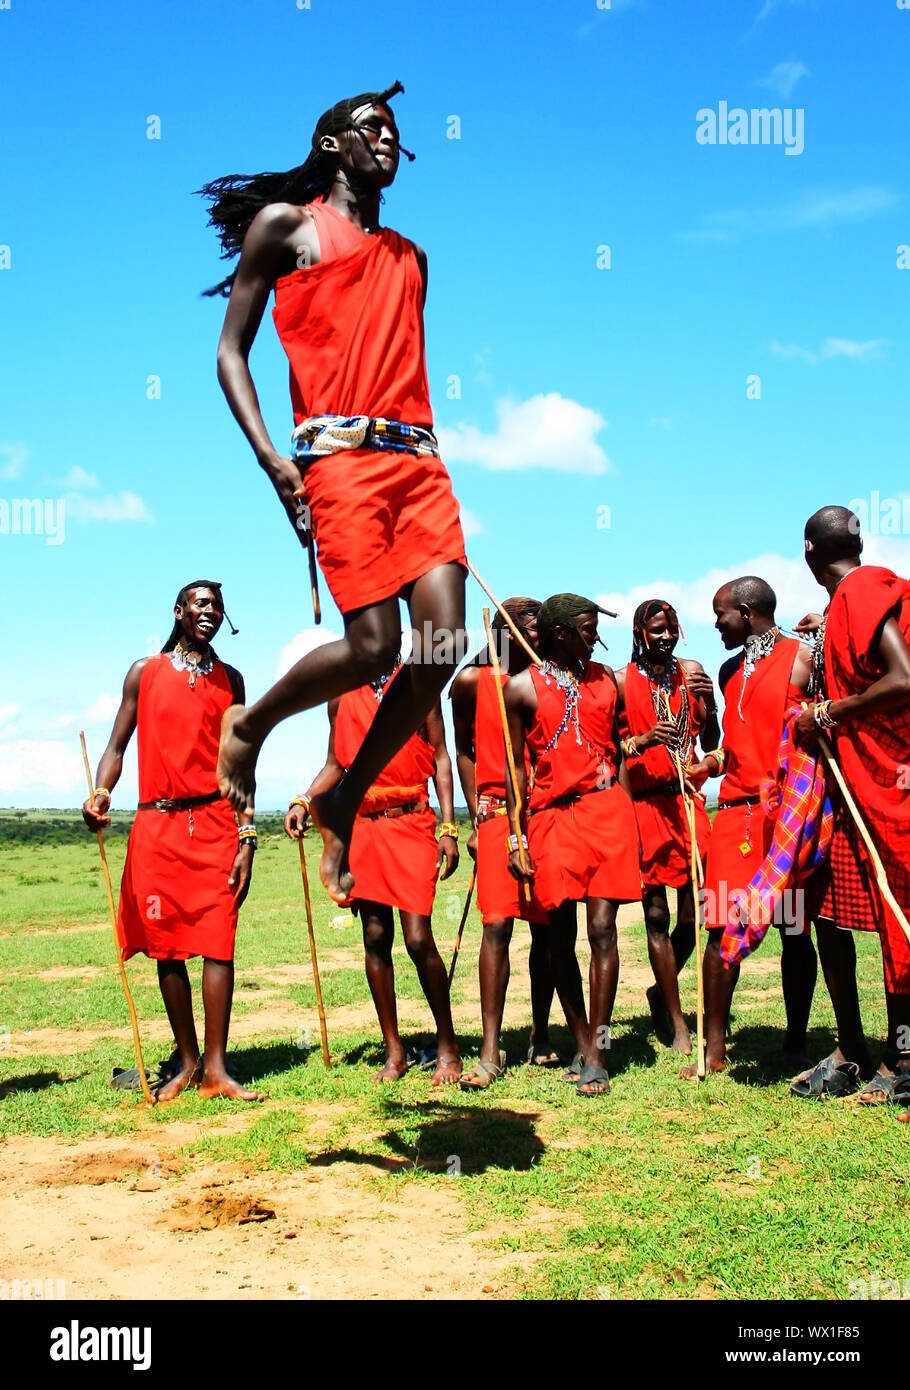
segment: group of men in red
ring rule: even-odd
[[[344,636],[311,652],[249,707],[239,674],[218,661],[210,643],[224,616],[219,585],[196,580],[177,595],[174,630],[162,653],[134,664],[84,819],[94,830],[104,826],[127,742],[138,727],[141,801],[130,844],[118,919],[123,957],[140,950],[155,958],[177,1049],[159,1098],[198,1084],[205,1095],[258,1099],[231,1075],[226,1056],[237,911],[249,888],[255,845],[255,768],[262,742],[281,719],[326,702],[331,727],[327,763],[285,822],[293,837],[311,820],[323,838],[321,879],[334,902],[355,904],[363,922],[368,975],[387,1051],[378,1080],[400,1077],[408,1062],[398,1031],[391,954],[394,907],[438,1027],[434,1082],[483,1089],[504,1071],[499,1043],[515,917],[532,924],[532,1060],[556,1064],[546,1024],[555,989],[576,1043],[570,1077],[583,1095],[603,1095],[619,966],[616,921],[619,904],[642,900],[655,983],[648,997],[656,1028],[679,1053],[692,1051],[676,977],[693,949],[700,898],[706,907],[707,1066],[722,1068],[730,1000],[738,971],[720,958],[725,902],[752,877],[772,847],[779,746],[788,710],[807,703],[796,725],[803,741],[829,735],[882,853],[873,877],[854,826],[841,807],[814,906],[821,961],[838,1020],[838,1050],[793,1083],[798,1095],[844,1094],[868,1071],[848,927],[878,929],[885,957],[889,1028],[884,1062],[862,1093],[868,1101],[902,1098],[910,1084],[910,955],[900,919],[883,902],[878,880],[886,873],[901,908],[910,906],[910,806],[902,778],[910,758],[910,586],[886,570],[861,566],[857,519],[843,508],[826,506],[806,524],[806,559],[831,600],[813,646],[779,631],[770,586],[752,576],[727,583],[714,598],[715,623],[728,650],[744,649],[720,671],[725,706],[722,748],[712,683],[698,663],[675,658],[679,624],[669,603],[645,603],[635,614],[632,661],[617,673],[592,660],[599,606],[576,593],[504,604],[535,658],[507,643],[499,692],[489,663],[478,658],[457,675],[451,690],[459,773],[471,817],[484,936],[480,956],[483,1037],[478,1061],[464,1075],[451,1020],[446,975],[429,927],[434,887],[457,863],[452,774],[443,736],[440,696],[463,655],[466,561],[457,503],[434,436],[424,353],[425,253],[379,221],[380,203],[404,153],[390,103],[399,85],[338,102],[318,120],[305,162],[288,172],[225,177],[205,186],[225,256],[240,255],[237,269],[216,290],[231,293],[218,350],[218,373],[230,407],[298,535],[318,543],[319,563],[344,621]],[[271,292],[276,328],[288,357],[294,421],[291,459],[274,447],[248,366],[250,352]],[[784,930],[782,958],[788,1061],[803,1057],[817,958],[807,931]],[[416,632],[449,633],[449,644],[399,663],[401,598]],[[198,1050],[185,960],[205,956],[206,1050]],[[587,1009],[575,949],[577,903],[585,902],[591,956]],[[700,788],[718,774],[723,777],[711,835]],[[437,844],[427,792],[432,775],[444,818]],[[667,887],[677,890],[677,923],[671,935]],[[515,780],[506,777],[507,746],[514,756]]]

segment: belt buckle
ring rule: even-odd
[[[170,799],[165,798],[161,798],[155,801],[155,809],[161,813],[166,813],[172,809],[172,804]]]

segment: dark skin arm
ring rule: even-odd
[[[421,735],[433,749],[436,766],[436,771],[433,778],[440,806],[441,821],[454,823],[454,792],[452,766],[445,739],[445,732],[441,706],[438,700],[427,716]],[[456,870],[459,859],[457,842],[452,835],[440,836],[438,844],[438,863],[441,881],[446,879]]]
[[[122,773],[123,756],[136,728],[140,677],[148,658],[142,658],[132,665],[124,681],[122,698],[107,746],[99,762],[95,781],[97,786],[106,788],[112,793]],[[250,887],[254,850],[249,843],[238,846],[228,880],[239,908],[245,900]],[[110,825],[109,809],[112,800],[106,793],[96,791],[93,796],[85,801],[82,808],[83,817],[88,827],[97,832]],[[244,681],[239,672],[225,664],[225,670],[231,684],[234,700],[238,703],[245,703]],[[252,823],[253,816],[244,814],[240,819],[241,823]]]
[[[706,750],[707,755],[697,762],[693,763],[687,772],[687,779],[693,788],[700,790],[708,778],[720,775],[718,761],[710,756],[710,751]],[[725,661],[719,671],[718,683],[723,694],[728,682],[738,667],[740,660],[740,656],[734,656]]]
[[[307,800],[318,793],[331,790],[341,778],[344,771],[335,754],[335,736],[336,720],[340,697],[328,701],[328,715],[330,727],[326,761],[322,769],[317,773],[305,795]],[[284,820],[284,827],[289,837],[298,841],[303,835],[307,826],[308,816],[306,808],[298,803],[290,806]]]
[[[521,832],[527,834],[527,781],[525,763],[526,732],[537,710],[537,697],[530,671],[525,670],[509,680],[504,689],[504,695],[509,733],[515,766],[520,808],[519,820]],[[510,853],[508,865],[510,873],[520,881],[533,879],[535,870],[526,851],[527,869],[522,866],[518,851]],[[514,823],[515,801],[512,789],[511,776],[507,765],[505,772],[505,782],[510,831]]]
[[[866,721],[907,704],[910,699],[910,649],[895,618],[890,616],[883,625],[879,639],[873,646],[872,654],[885,669],[883,675],[860,693],[830,702],[829,713],[836,722],[848,724]],[[797,724],[798,737],[810,742],[817,741],[819,730],[814,717],[814,705],[804,710]]]
[[[720,733],[713,682],[700,663],[692,659],[681,659],[680,664],[684,670],[690,689],[697,699],[700,715],[699,740],[704,751],[711,751],[719,745]]]
[[[459,778],[472,823],[472,832],[467,842],[468,851],[475,860],[477,839],[476,824],[477,808],[474,740],[477,693],[480,671],[478,666],[464,668],[455,678],[450,689],[455,741],[456,764]]]

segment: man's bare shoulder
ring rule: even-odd
[[[476,665],[468,665],[458,672],[452,682],[449,693],[449,697],[453,704],[469,701],[476,699],[480,676],[480,667]]]
[[[678,664],[686,671],[694,673],[699,673],[705,671],[701,662],[691,658],[678,658]]]
[[[722,692],[739,665],[741,660],[741,653],[727,659],[721,666],[718,677],[718,682]]]
[[[245,244],[248,249],[266,249],[284,245],[293,237],[302,238],[306,242],[311,235],[315,235],[315,223],[309,207],[288,203],[270,203],[260,210],[250,225]]]
[[[527,668],[514,676],[510,677],[505,686],[505,696],[507,703],[516,706],[524,706],[532,703],[536,705],[536,694],[530,668]]]

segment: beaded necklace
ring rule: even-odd
[[[690,752],[690,712],[688,695],[680,672],[679,686],[681,690],[680,708],[674,715],[671,709],[670,702],[679,668],[676,657],[670,656],[663,677],[656,679],[643,661],[637,662],[638,668],[648,681],[655,715],[659,720],[668,720],[674,724],[675,731],[674,744],[677,751],[688,761]]]
[[[824,642],[827,617],[827,612],[823,617],[815,635],[815,643],[812,658],[812,672],[810,686],[810,693],[816,696],[824,694],[825,686],[825,673]]]
[[[377,703],[381,703],[385,692],[385,687],[391,679],[394,673],[394,669],[369,682],[370,687]]]
[[[577,744],[581,745],[583,741],[581,735],[578,718],[577,706],[579,697],[577,679],[573,673],[548,661],[544,660],[539,667],[549,686],[551,677],[564,692],[566,705],[564,716],[556,732],[543,750],[544,754],[556,745],[560,736],[571,720],[574,724]]]
[[[179,641],[174,649],[168,654],[175,671],[186,670],[189,674],[189,689],[195,688],[196,675],[207,675],[212,672],[216,655],[210,647],[204,658],[197,652],[184,648]]]
[[[779,627],[775,625],[760,635],[753,635],[746,639],[743,666],[743,679],[737,708],[740,720],[744,722],[744,716],[742,712],[742,701],[747,681],[753,673],[758,662],[770,654],[780,633]]]

